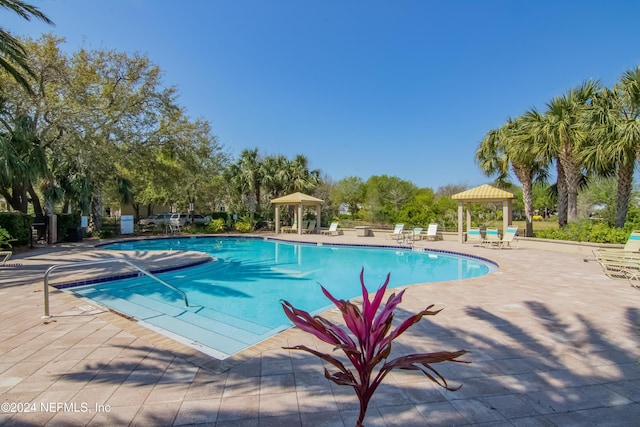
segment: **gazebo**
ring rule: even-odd
[[[458,241],[464,244],[463,223],[463,210],[465,203],[467,208],[466,213],[467,231],[471,226],[471,222],[470,203],[488,203],[503,202],[503,233],[511,223],[512,199],[516,198],[513,194],[498,188],[485,184],[451,196],[451,198],[458,201]]]
[[[277,235],[280,231],[280,205],[293,205],[297,206],[295,213],[295,218],[298,228],[297,233],[302,235],[302,223],[301,219],[303,215],[303,206],[316,206],[316,230],[320,229],[321,211],[321,206],[324,202],[323,200],[298,192],[271,200],[271,202],[275,207],[275,232]]]

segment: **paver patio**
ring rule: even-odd
[[[458,392],[446,392],[415,372],[392,372],[374,396],[365,420],[366,426],[531,425],[639,425],[640,416],[640,293],[625,282],[606,278],[595,261],[586,262],[584,255],[533,249],[502,250],[479,248],[447,241],[417,242],[417,246],[461,252],[486,257],[500,264],[499,270],[481,278],[410,286],[405,294],[397,320],[432,304],[445,310],[411,328],[393,349],[396,354],[465,349],[472,364],[442,364],[434,366],[453,384],[464,384]],[[281,346],[303,344],[330,351],[325,344],[293,328],[221,362],[111,312],[87,307],[91,302],[51,289],[51,319],[43,319],[42,274],[51,264],[113,256],[87,242],[53,246],[16,255],[8,268],[0,268],[0,366],[1,424],[27,426],[110,425],[313,426],[353,426],[358,415],[358,404],[351,388],[335,386],[323,377],[323,363],[306,353],[283,350]],[[203,255],[175,252],[117,254],[138,261],[147,268],[188,263]],[[382,238],[346,236],[286,235],[285,239],[342,243],[390,244]],[[102,267],[106,272],[119,267]],[[353,271],[354,282],[360,271]]]

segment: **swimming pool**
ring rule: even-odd
[[[284,315],[279,301],[284,298],[298,308],[314,313],[322,312],[331,305],[319,289],[319,282],[339,299],[350,299],[360,295],[359,273],[364,266],[366,286],[373,293],[384,281],[387,273],[391,273],[389,288],[419,283],[455,280],[481,276],[497,269],[494,264],[475,258],[439,252],[421,252],[398,248],[370,248],[336,245],[304,244],[257,238],[186,237],[182,238],[142,240],[105,245],[101,248],[108,249],[141,251],[162,250],[187,250],[204,252],[212,256],[212,262],[194,267],[159,274],[158,277],[188,294],[190,307],[186,307],[179,294],[146,277],[119,280],[70,289],[75,293],[134,317],[146,324],[218,358],[224,358],[291,326]]]

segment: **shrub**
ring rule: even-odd
[[[391,352],[392,341],[425,316],[437,315],[442,310],[432,311],[433,304],[407,319],[391,332],[393,312],[400,302],[405,291],[390,295],[386,303],[376,317],[389,281],[390,274],[376,293],[372,301],[369,300],[368,293],[364,283],[364,268],[360,275],[363,302],[362,309],[350,302],[336,299],[321,285],[322,291],[336,306],[341,312],[348,331],[324,318],[296,309],[288,301],[282,301],[282,306],[287,317],[300,329],[309,333],[343,351],[355,370],[350,370],[338,359],[328,354],[320,352],[303,345],[283,348],[288,349],[305,351],[314,355],[337,368],[338,372],[330,373],[325,367],[325,377],[338,385],[352,386],[360,402],[360,411],[356,426],[362,426],[371,397],[386,375],[394,369],[413,370],[422,372],[427,378],[446,389],[454,392],[461,387],[449,387],[445,379],[430,365],[446,361],[468,363],[457,359],[468,351],[462,350],[451,352],[445,351],[409,355],[386,361]],[[376,369],[380,362],[384,364]]]
[[[247,233],[253,231],[253,227],[249,220],[246,220],[242,219],[244,220],[239,220],[235,223],[235,227],[236,231],[243,233]]]
[[[206,227],[206,230],[211,233],[219,233],[224,231],[225,229],[225,219],[221,218],[210,220]]]
[[[11,242],[17,240],[12,238],[8,231],[1,227],[0,228],[0,250],[1,250],[5,247],[11,248],[12,247]]]
[[[21,246],[29,244],[31,237],[31,225],[34,219],[33,216],[26,214],[13,212],[11,213],[0,213],[0,227],[6,230],[15,241],[15,246]]]
[[[611,227],[604,223],[593,223],[592,221],[586,220],[581,222],[571,223],[560,229],[551,229],[541,230],[536,232],[536,237],[557,240],[563,240],[580,242],[603,243],[625,243],[631,231],[625,227],[625,229]]]

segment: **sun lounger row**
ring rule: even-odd
[[[402,240],[406,238],[413,240],[439,240],[438,229],[438,223],[433,223],[428,226],[427,233],[423,233],[424,228],[417,227],[412,230],[404,230],[404,224],[396,224],[394,228],[393,232],[387,235],[388,238],[398,240]]]
[[[467,232],[467,243],[473,243],[477,246],[486,247],[495,247],[500,249],[517,247],[520,243],[517,239],[518,226],[509,226],[501,238],[497,228],[491,227],[487,227],[485,231],[485,236],[483,237],[481,233],[480,228],[476,227],[469,228]]]

